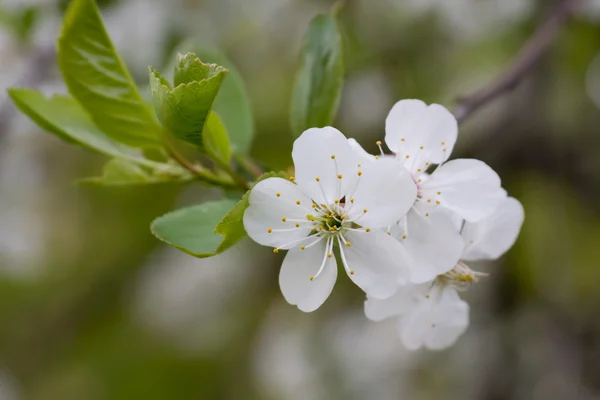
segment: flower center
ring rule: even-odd
[[[461,260],[456,265],[453,269],[442,275],[439,275],[434,282],[434,284],[451,285],[457,289],[457,290],[464,291],[469,289],[472,283],[477,283],[479,279],[488,275],[487,273],[478,272],[473,270]]]

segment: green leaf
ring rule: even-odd
[[[219,116],[215,112],[211,112],[205,124],[203,134],[204,149],[210,157],[222,165],[228,165],[231,157],[231,152],[229,139],[227,131]]]
[[[115,140],[131,146],[138,147],[149,145],[160,145],[161,127],[157,122],[152,108],[144,101],[124,64],[117,53],[106,31],[94,0],[73,0],[66,12],[61,35],[58,42],[58,63],[66,84],[74,97],[90,115],[97,126],[109,136]]]
[[[217,249],[217,252],[221,252],[231,247],[244,237],[247,235],[243,225],[243,215],[249,204],[249,197],[250,191],[247,191],[241,199],[219,223],[214,230],[225,238],[224,239]],[[273,177],[287,178],[287,174],[283,172],[269,172],[262,175],[256,180],[255,184],[265,179]]]
[[[114,141],[96,127],[87,113],[74,99],[63,95],[55,95],[49,98],[38,91],[30,89],[11,88],[8,92],[10,97],[17,107],[43,129],[70,143],[80,145],[89,149],[109,156],[133,159],[143,161],[135,150]]]
[[[133,162],[123,159],[112,159],[104,166],[103,175],[100,177],[87,178],[78,182],[82,184],[89,184],[106,186],[135,185],[153,184],[171,182],[180,182],[188,180],[193,177],[184,170],[176,166],[172,166],[168,164],[163,164],[161,169],[157,168],[150,171]]]
[[[344,79],[343,43],[337,20],[337,14],[333,13],[319,15],[312,20],[304,39],[303,48],[301,56],[301,65],[296,77],[292,95],[291,114],[291,125],[294,136],[297,137],[305,130],[312,127],[322,127],[332,124],[338,110]]]
[[[228,69],[228,76],[224,81],[213,105],[213,110],[217,112],[226,128],[234,151],[245,155],[249,152],[254,134],[254,121],[250,99],[247,93],[244,81],[242,77],[233,64],[221,53],[216,50],[200,46],[191,46],[201,60],[221,65]]]
[[[175,211],[167,214],[154,220],[151,226],[152,233],[159,239],[191,255],[202,258],[212,256],[221,252],[219,249],[224,237],[216,233],[214,228],[235,204],[235,200],[224,199],[219,201],[209,202]]]
[[[203,146],[202,133],[206,120],[226,74],[228,70],[215,64],[204,64],[192,54],[188,54],[179,56],[175,77],[176,86],[173,90],[166,84],[166,80],[156,70],[150,69],[150,83],[154,104],[158,117],[166,129],[175,137],[198,146]]]

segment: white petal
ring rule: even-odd
[[[467,260],[496,259],[506,252],[515,242],[524,220],[524,210],[520,202],[512,197],[508,197],[498,208],[496,212],[489,217],[476,223],[465,223],[462,233],[466,246],[462,259]]]
[[[349,137],[348,142],[352,149],[359,159],[360,159],[361,163],[368,163],[376,161],[376,156],[372,155],[365,150],[364,149],[355,139]]]
[[[243,219],[245,230],[252,239],[262,245],[283,248],[289,248],[307,243],[301,242],[286,246],[287,244],[308,236],[312,228],[312,223],[306,219],[306,215],[312,213],[312,201],[301,192],[296,184],[281,178],[268,178],[256,184],[250,193],[249,200],[250,206],[246,209]],[[301,220],[299,229],[295,227],[294,219]],[[281,221],[284,216],[287,222]],[[295,202],[299,200],[300,206]],[[267,231],[271,229],[271,234]]]
[[[422,202],[432,201],[428,204],[434,205],[438,200],[442,206],[458,214],[467,221],[474,222],[490,216],[497,208],[506,196],[506,192],[501,188],[500,178],[488,165],[481,161],[472,159],[455,159],[440,166],[421,187]]]
[[[358,232],[350,231],[345,234],[345,238],[350,242],[351,246],[342,245],[340,251],[343,256],[342,261],[346,260],[348,269],[352,270],[355,274],[348,274],[352,281],[371,297],[381,299],[389,297],[395,293],[397,286],[397,281],[407,281],[410,269],[409,258],[399,242],[379,229],[375,229],[368,232]]]
[[[420,100],[403,100],[396,103],[391,110],[386,120],[386,133],[385,140],[387,145],[401,159],[405,162],[407,167],[411,172],[415,173],[417,168],[422,168],[425,163],[438,164],[446,160],[451,153],[457,137],[458,128],[456,120],[452,114],[442,106],[437,104],[432,104],[428,106]]]
[[[469,308],[467,303],[460,299],[455,289],[449,287],[421,285],[422,295],[422,301],[408,313],[399,319],[398,328],[402,342],[409,349],[414,350],[424,346],[430,349],[439,350],[450,346],[465,332],[469,322]]]
[[[414,292],[415,285],[408,284],[406,285],[399,285],[397,290],[391,297],[384,299],[379,299],[368,297],[364,304],[364,310],[367,318],[374,321],[381,321],[387,318],[404,314],[413,309],[418,303],[417,299]]]
[[[356,220],[359,225],[372,228],[385,227],[392,225],[404,216],[415,202],[417,193],[416,186],[407,170],[392,158],[383,158],[364,166],[361,170],[362,174],[359,178],[355,192],[349,196],[355,203],[346,202],[349,208],[349,215],[352,220]]]
[[[393,226],[392,231],[393,236],[402,243],[406,251],[411,258],[414,266],[411,272],[410,282],[415,283],[421,283],[432,281],[435,277],[452,269],[459,260],[463,252],[464,244],[462,237],[455,228],[453,223],[449,217],[441,212],[432,211],[426,214],[422,214],[412,209],[402,222]]]
[[[298,249],[289,250],[284,260],[280,271],[279,282],[282,293],[289,304],[296,305],[301,311],[310,312],[315,310],[322,305],[332,292],[337,276],[337,269],[335,257],[326,258],[326,240],[323,240],[318,244],[304,250]],[[324,269],[320,275],[312,280],[310,280],[310,276],[315,276],[324,259],[326,263]]]
[[[295,167],[295,181],[307,195],[319,204],[323,203],[332,204],[335,199],[339,199],[340,194],[345,193],[355,186],[357,175],[359,159],[352,149],[345,136],[335,128],[329,127],[322,128],[311,128],[306,131],[294,142],[292,154]],[[338,179],[338,175],[342,175],[342,179]]]

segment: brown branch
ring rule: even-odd
[[[556,7],[549,17],[537,30],[520,51],[516,57],[514,62],[508,70],[496,80],[487,86],[472,94],[464,97],[460,99],[457,106],[454,111],[454,115],[459,123],[463,122],[476,111],[501,95],[514,89],[519,84],[523,77],[527,75],[548,49],[560,30],[569,19],[579,0],[560,0]]]

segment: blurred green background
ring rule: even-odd
[[[105,158],[68,145],[40,131],[9,103],[4,88],[17,85],[39,88],[49,93],[65,91],[54,61],[54,43],[67,0],[0,0],[0,187],[0,399],[424,399],[600,399],[600,0],[584,0],[547,54],[518,88],[479,112],[462,126],[455,156],[482,158],[499,173],[508,192],[525,204],[526,220],[517,245],[498,262],[475,266],[491,275],[464,295],[471,306],[471,326],[455,346],[443,352],[403,351],[392,322],[375,324],[362,314],[363,294],[342,278],[328,301],[318,311],[306,315],[284,301],[276,282],[282,257],[247,241],[214,258],[198,260],[160,244],[147,229],[152,219],[175,208],[217,197],[219,192],[199,186],[164,185],[144,188],[95,188],[73,185],[77,179],[98,174]],[[415,97],[452,108],[458,98],[487,84],[507,68],[517,51],[551,11],[555,0],[347,0],[341,16],[347,51],[347,78],[336,126],[371,150],[383,136],[385,116],[396,100]],[[148,64],[160,68],[172,60],[174,49],[188,38],[223,50],[244,76],[254,109],[257,133],[252,155],[273,168],[288,168],[292,141],[288,117],[290,96],[302,36],[313,16],[330,8],[333,2],[319,0],[99,0],[109,32],[138,82],[146,86]]]

